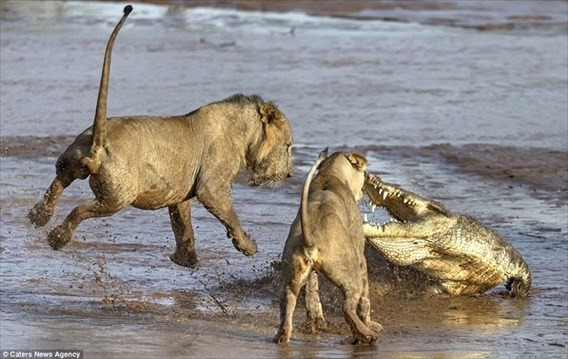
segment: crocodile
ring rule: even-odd
[[[529,267],[519,252],[507,241],[497,233],[469,216],[448,211],[442,203],[425,198],[405,190],[399,186],[384,182],[375,174],[367,172],[363,190],[369,198],[372,212],[378,207],[384,208],[392,218],[389,222],[381,225],[364,220],[364,234],[368,245],[379,252],[387,261],[400,266],[409,266],[427,275],[435,281],[436,285],[432,288],[435,293],[445,293],[451,295],[478,295],[504,282],[509,295],[513,297],[527,297],[531,287],[531,273]]]

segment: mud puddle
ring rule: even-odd
[[[567,288],[565,280],[567,268],[566,207],[534,196],[527,178],[520,176],[513,181],[497,180],[488,174],[461,173],[455,158],[466,158],[471,148],[441,147],[431,156],[425,148],[351,148],[367,155],[373,170],[413,191],[444,201],[448,208],[475,216],[502,233],[523,255],[533,271],[534,293],[529,299],[513,300],[503,295],[504,288],[496,288],[480,298],[424,297],[424,277],[406,269],[388,265],[376,254],[367,252],[372,285],[373,317],[386,327],[379,344],[367,347],[352,347],[339,344],[349,333],[341,317],[338,290],[322,280],[322,295],[330,326],[327,332],[312,336],[302,332],[303,313],[302,304],[298,306],[294,339],[288,348],[277,348],[270,342],[278,323],[278,271],[272,266],[279,258],[287,232],[297,209],[301,182],[317,149],[300,145],[294,152],[297,176],[275,188],[252,189],[236,184],[233,198],[245,226],[259,243],[260,253],[252,259],[241,256],[226,239],[221,225],[199,205],[193,205],[200,267],[196,271],[177,266],[168,259],[175,245],[166,212],[128,209],[110,218],[83,222],[77,231],[75,240],[61,251],[52,251],[45,241],[47,230],[31,228],[24,215],[40,197],[43,190],[42,182],[49,183],[55,157],[34,157],[30,151],[20,150],[9,156],[2,156],[1,206],[2,210],[1,262],[2,280],[2,347],[64,347],[83,348],[90,357],[137,357],[142,354],[157,357],[222,357],[231,353],[233,357],[343,357],[347,356],[426,357],[501,357],[510,352],[523,356],[536,352],[552,356],[566,351]],[[66,191],[50,227],[90,194],[85,181],[79,181]],[[553,197],[561,187],[554,190],[539,189]],[[439,161],[451,155],[454,163]],[[500,148],[492,147],[497,159]],[[2,139],[10,148],[10,139]]]

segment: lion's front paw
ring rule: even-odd
[[[170,257],[171,261],[178,265],[194,269],[197,268],[198,264],[198,260],[196,255],[195,252],[187,253],[189,252],[178,251],[176,250]]]
[[[46,225],[52,216],[53,212],[46,209],[41,202],[34,206],[28,213],[27,217],[34,226],[38,227],[42,227]]]
[[[257,253],[258,250],[256,242],[247,234],[245,233],[244,237],[241,239],[233,238],[233,244],[236,249],[241,252],[247,256],[251,256]]]
[[[65,226],[61,225],[52,230],[48,235],[47,241],[50,246],[55,250],[61,249],[63,247],[72,239],[72,234]]]

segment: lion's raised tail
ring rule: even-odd
[[[311,182],[314,174],[323,160],[327,158],[328,152],[328,148],[326,148],[320,152],[319,156],[310,169],[307,175],[303,188],[300,205],[301,221],[301,227],[303,235],[305,245],[308,247],[312,246],[314,242],[312,239],[312,234],[310,230],[309,220],[308,215],[308,195]]]
[[[107,103],[109,78],[112,50],[114,43],[120,29],[133,9],[131,5],[124,6],[122,17],[115,27],[108,41],[105,52],[96,109],[95,114],[94,123],[92,129],[92,135],[91,152],[89,156],[81,159],[82,164],[87,166],[91,174],[97,173],[100,165],[100,154],[103,148],[106,135]]]

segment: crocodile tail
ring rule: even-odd
[[[105,52],[98,96],[93,127],[92,128],[92,138],[90,155],[81,159],[82,164],[88,167],[90,174],[97,173],[100,165],[100,154],[103,148],[106,135],[106,128],[105,124],[107,117],[107,108],[108,88],[112,49],[116,38],[120,29],[133,9],[131,5],[124,6],[122,17],[115,27],[108,41]]]
[[[308,210],[308,195],[311,182],[314,174],[323,160],[327,158],[328,152],[328,148],[326,148],[320,152],[319,156],[310,169],[307,175],[303,188],[300,205],[301,221],[301,227],[303,235],[305,246],[310,247],[314,245],[314,241],[312,238],[312,233],[310,229],[310,226]]]
[[[512,297],[525,297],[529,295],[532,283],[532,277],[530,269],[528,265],[520,255],[520,253],[517,253],[519,258],[514,265],[514,269],[511,274],[511,276],[505,285],[507,289]]]
[[[526,262],[523,260],[518,269],[517,275],[514,279],[517,281],[517,285],[513,286],[511,293],[513,297],[525,297],[529,295],[532,283],[532,277],[531,272]]]

